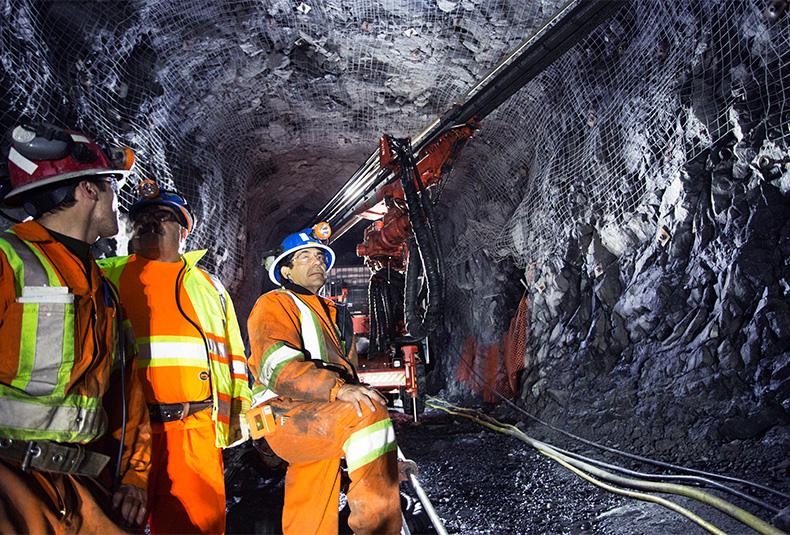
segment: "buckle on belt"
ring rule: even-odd
[[[38,445],[36,441],[29,441],[21,464],[21,469],[24,471],[28,471],[30,464],[32,460],[39,457],[41,453],[41,449]]]
[[[111,458],[107,455],[87,449],[82,444],[74,443],[60,443],[49,440],[21,440],[5,438],[0,438],[0,457],[20,464],[20,470],[26,471],[53,472],[98,477]]]
[[[209,399],[204,401],[196,402],[188,402],[167,404],[163,403],[152,403],[148,404],[149,416],[152,422],[161,423],[165,423],[178,420],[182,420],[197,413],[208,409],[213,406],[213,401]]]

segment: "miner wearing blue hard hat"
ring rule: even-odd
[[[148,488],[149,527],[151,534],[225,533],[225,496],[222,449],[246,439],[240,417],[250,405],[251,395],[247,380],[245,351],[232,301],[219,279],[196,265],[206,251],[182,252],[184,240],[197,224],[192,209],[181,194],[173,190],[160,190],[152,181],[143,181],[140,188],[141,197],[128,210],[135,231],[131,243],[135,254],[99,261],[107,276],[118,288],[136,336],[139,348],[138,369],[150,415],[153,439],[152,462]]]
[[[330,231],[329,226],[323,223],[288,236],[268,257],[270,279],[280,287],[260,296],[247,322],[251,351],[249,365],[254,376],[253,407],[246,418],[252,422],[253,438],[260,435],[275,454],[288,462],[282,523],[284,534],[337,533],[341,458],[345,458],[351,483],[346,494],[350,508],[349,526],[356,533],[400,533],[402,520],[398,484],[397,447],[394,430],[386,408],[386,399],[374,389],[360,384],[356,371],[357,361],[350,316],[344,308],[319,295],[336,255],[326,244]],[[268,414],[272,424],[265,423]]]

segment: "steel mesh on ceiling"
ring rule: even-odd
[[[100,1],[50,1],[4,0],[0,32],[3,92],[0,124],[5,131],[23,117],[81,129],[99,139],[131,145],[140,158],[135,180],[122,191],[122,205],[129,207],[137,180],[152,178],[182,191],[195,207],[200,222],[189,246],[209,248],[208,262],[226,281],[237,277],[245,250],[244,232],[249,218],[245,192],[249,184],[266,180],[260,162],[297,147],[360,146],[360,164],[382,134],[413,135],[447,109],[527,35],[552,15],[562,2],[484,0],[297,2],[286,0]],[[592,221],[608,235],[615,249],[651,237],[660,221],[660,201],[651,192],[666,187],[690,160],[737,132],[740,124],[764,124],[765,138],[753,142],[754,156],[788,146],[788,16],[773,20],[765,14],[765,2],[755,0],[662,2],[635,0],[489,116],[468,150],[466,173],[455,173],[447,202],[454,202],[470,222],[454,239],[447,262],[460,265],[473,252],[485,248],[498,258],[512,257],[519,268],[554,257],[565,248],[575,221]]]

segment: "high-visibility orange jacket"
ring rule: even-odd
[[[134,255],[100,260],[99,264],[108,279],[119,287],[123,303],[130,311],[139,349],[138,365],[145,384],[147,401],[162,403],[191,402],[212,398],[214,405],[212,416],[217,434],[216,447],[224,448],[242,439],[240,417],[250,406],[251,395],[248,384],[244,349],[233,304],[227,292],[218,280],[196,266],[205,251],[193,251],[184,254],[178,263],[156,262]],[[148,275],[147,266],[173,271],[171,281],[179,280],[179,303],[175,299],[175,287],[159,289],[166,295],[155,295],[157,280]]]
[[[326,535],[338,533],[338,504],[340,484],[340,459],[345,457],[351,482],[347,494],[350,510],[349,525],[355,533],[400,533],[401,521],[394,428],[385,408],[380,407],[374,412],[363,406],[363,417],[358,416],[351,403],[337,401],[337,393],[344,383],[343,376],[355,381],[356,355],[352,348],[348,355],[336,324],[337,310],[332,302],[294,286],[294,291],[283,289],[268,292],[259,298],[248,321],[251,348],[250,367],[255,376],[254,401],[272,406],[277,417],[274,431],[266,435],[266,440],[276,454],[288,462],[282,523],[285,535],[308,533]]]
[[[84,263],[50,235],[44,227],[33,221],[19,224],[0,236],[0,395],[0,437],[23,440],[51,440],[64,443],[104,443],[110,453],[112,440],[120,440],[123,407],[119,383],[120,355],[116,353],[116,338],[122,335],[117,328],[113,294],[94,262],[90,262],[90,278],[86,275]],[[121,466],[121,483],[146,488],[150,461],[150,430],[148,414],[136,370],[132,351],[126,351],[127,363],[124,367],[126,404],[125,446]],[[121,328],[125,331],[129,324],[126,320]],[[112,436],[104,438],[109,430]]]
[[[336,324],[337,314],[336,305],[330,300],[311,294],[298,294],[281,288],[267,293],[259,298],[248,321],[251,350],[249,365],[255,373],[254,404],[277,395],[303,401],[333,401],[338,389],[345,381],[340,375],[353,376],[357,360],[356,350],[352,347],[347,349]]]
[[[221,450],[242,438],[239,417],[249,408],[251,397],[247,377],[244,350],[232,301],[220,282],[194,265],[206,251],[185,253],[179,262],[162,262],[134,255],[99,261],[109,279],[118,285],[122,301],[128,309],[139,347],[139,371],[148,404],[195,402],[211,399],[214,407],[211,413],[199,412],[180,420],[153,423],[153,463],[149,488],[149,526],[152,534],[223,533],[225,528],[225,493]]]

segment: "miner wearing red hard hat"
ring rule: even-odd
[[[127,533],[125,528],[138,529],[145,516],[146,490],[150,460],[150,424],[135,366],[134,340],[114,289],[103,277],[90,251],[95,240],[117,234],[118,181],[126,177],[134,157],[130,149],[103,151],[91,138],[81,133],[44,124],[25,124],[13,128],[8,163],[11,190],[2,201],[5,207],[22,207],[32,218],[0,234],[0,427],[0,533]]]
[[[269,277],[279,288],[265,294],[258,299],[248,320],[251,353],[249,365],[254,376],[253,407],[247,414],[253,437],[265,441],[274,453],[288,462],[282,523],[284,534],[337,534],[339,493],[341,482],[341,457],[346,462],[350,483],[346,494],[350,508],[348,524],[355,533],[400,533],[402,520],[398,482],[397,447],[393,425],[388,415],[385,398],[374,389],[360,384],[356,370],[357,362],[350,316],[346,310],[318,294],[335,259],[334,251],[323,242],[329,235],[329,226],[324,223],[289,236],[269,256]]]

